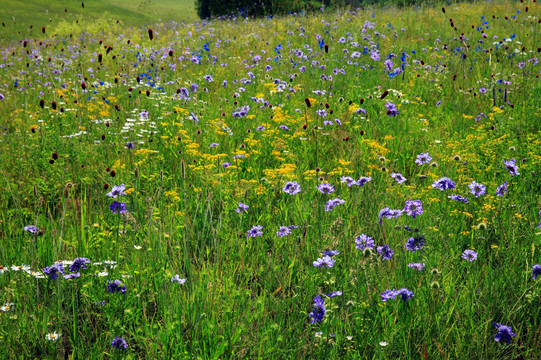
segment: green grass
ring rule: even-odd
[[[77,21],[92,22],[101,22],[103,27],[119,20],[124,26],[138,26],[160,22],[174,21],[178,22],[189,21],[195,21],[197,17],[192,0],[150,0],[146,1],[116,0],[93,0],[84,2],[84,9],[79,0],[24,1],[4,0],[0,9],[0,21],[6,25],[0,28],[0,37],[10,40],[25,37],[42,37],[42,27],[46,27],[47,31],[51,34],[55,33],[59,24],[68,23],[73,23]]]
[[[224,20],[189,24],[144,22],[102,25],[110,19],[71,12],[37,40],[24,33],[0,44],[0,286],[0,359],[124,358],[129,359],[537,359],[541,357],[541,277],[533,279],[532,266],[541,263],[541,173],[541,83],[539,79],[539,3],[500,1],[445,5],[445,14],[440,7],[368,8],[353,14],[345,10],[295,17],[249,20]],[[45,267],[84,256],[93,262],[77,278],[52,280],[42,272]],[[407,200],[421,200],[424,211],[421,215],[378,219],[382,208],[403,209]],[[378,246],[388,245],[395,252],[391,260],[382,259],[375,250],[358,250],[355,237],[368,234]],[[509,325],[517,336],[508,343],[495,341],[495,322]],[[412,299],[381,301],[383,291],[405,288],[414,292]],[[312,264],[327,250],[339,250],[334,267],[316,267]],[[321,295],[327,311],[321,322],[311,323],[315,297]],[[422,236],[426,242],[421,250],[411,252],[404,247],[409,238]],[[456,182],[456,189],[441,191],[431,185],[444,176]],[[384,62],[392,52],[393,71],[405,61],[404,72],[391,78]],[[361,186],[348,187],[341,179],[368,176],[373,180]],[[126,287],[126,294],[108,292],[108,282],[120,279]],[[468,187],[473,180],[486,186],[486,194],[475,198]],[[291,196],[282,190],[288,181],[297,181],[303,191]],[[114,185],[125,184],[126,194],[114,199],[106,195]],[[119,351],[110,345],[115,337],[125,337],[129,348]],[[520,175],[512,176],[502,162],[515,158]],[[115,200],[126,204],[126,213],[114,214],[110,207]],[[323,194],[315,188],[323,182],[334,185],[334,193]],[[415,163],[417,155],[428,152],[433,160],[421,166]],[[285,237],[276,236],[280,226],[298,225]],[[461,258],[465,250],[475,250],[479,258],[471,262]],[[340,198],[346,202],[325,212],[328,200]],[[262,236],[247,237],[252,226],[262,226]],[[395,103],[400,114],[391,118],[387,102]],[[468,203],[449,200],[451,193],[468,197]],[[507,181],[508,193],[498,197],[495,190]],[[371,59],[370,45],[379,49],[381,60]],[[399,172],[408,180],[401,185],[390,176]],[[426,264],[422,272],[407,267],[412,262]],[[175,274],[188,280],[182,285],[170,281]],[[245,213],[235,212],[240,202],[250,206]],[[24,230],[28,224],[40,228],[36,235]],[[233,116],[249,104],[247,117]],[[62,334],[56,342],[46,339],[53,332]],[[339,290],[342,296],[325,296]]]

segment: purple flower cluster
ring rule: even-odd
[[[312,318],[311,323],[314,324],[320,322],[322,322],[324,316],[326,312],[326,309],[324,305],[324,299],[319,295],[318,295],[313,299],[314,303],[314,306],[313,311],[308,315]]]
[[[385,245],[377,247],[377,252],[381,257],[382,260],[391,260],[393,256],[394,252],[389,246],[385,244]]]
[[[375,240],[370,237],[364,234],[361,234],[355,238],[356,248],[362,251],[366,249],[373,249],[375,245],[374,241]]]
[[[301,189],[300,185],[296,182],[289,182],[282,188],[283,192],[292,195],[294,195],[301,192]]]
[[[107,291],[111,293],[120,293],[125,294],[126,292],[126,288],[120,280],[113,280],[115,281],[110,281],[108,282]]]
[[[415,296],[412,291],[411,291],[406,288],[402,288],[398,290],[394,289],[390,290],[389,289],[381,293],[382,301],[385,302],[391,299],[395,300],[397,296],[400,296],[405,303],[408,299],[412,299]]]
[[[336,206],[341,205],[345,203],[345,200],[337,198],[330,200],[326,203],[325,212],[333,211]]]
[[[508,343],[515,337],[517,336],[516,334],[512,332],[512,328],[510,326],[504,325],[500,323],[495,323],[494,326],[498,331],[498,333],[494,335],[494,338],[496,342],[504,341]]]

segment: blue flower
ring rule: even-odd
[[[112,293],[119,292],[123,294],[127,293],[126,292],[126,286],[124,286],[120,280],[113,280],[115,281],[110,281],[108,282],[107,291]]]
[[[128,344],[125,338],[121,337],[116,337],[112,340],[111,345],[112,347],[117,349],[120,350],[125,350],[128,346]]]
[[[504,325],[500,323],[496,323],[494,324],[493,324],[498,331],[498,333],[494,335],[495,341],[499,342],[503,340],[504,341],[508,343],[512,340],[513,337],[516,337],[516,334],[512,332],[512,328],[510,326]]]
[[[337,261],[330,257],[331,256],[326,255],[325,257],[319,258],[315,261],[313,262],[313,266],[316,267],[320,268],[323,267],[333,267],[333,265]]]
[[[311,323],[314,324],[320,322],[322,322],[322,320],[326,312],[326,310],[324,304],[324,299],[319,295],[318,295],[313,299],[314,303],[314,306],[313,311],[308,316],[312,317]]]
[[[263,236],[263,234],[261,230],[263,229],[263,226],[255,225],[257,226],[253,226],[247,233],[247,237],[258,237]]]

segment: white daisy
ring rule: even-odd
[[[46,339],[50,341],[55,341],[59,339],[60,339],[62,334],[60,333],[53,332],[46,335]]]

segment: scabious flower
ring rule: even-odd
[[[226,168],[232,165],[230,162],[225,162],[221,164],[223,165],[222,166],[225,168]]]
[[[456,184],[455,182],[454,182],[450,179],[446,177],[443,177],[433,183],[432,186],[434,188],[439,189],[442,191],[449,189],[454,189]]]
[[[127,212],[125,203],[120,203],[116,201],[114,201],[110,206],[110,208],[114,215],[115,214],[122,214]]]
[[[87,269],[87,264],[91,263],[92,262],[88,259],[83,257],[79,257],[79,258],[74,259],[72,264],[70,265],[69,270],[71,272],[79,272],[80,269],[84,269],[83,270]]]
[[[410,216],[414,218],[419,215],[423,214],[423,206],[421,201],[419,200],[407,200],[403,211],[409,216]]]
[[[482,184],[480,184],[474,181],[467,186],[470,188],[470,193],[472,194],[477,198],[481,196],[486,194],[486,186]]]
[[[288,227],[284,226],[280,226],[277,232],[276,231],[276,236],[280,237],[284,237],[290,234],[291,233],[291,229]]]
[[[322,321],[323,318],[326,312],[326,310],[324,304],[324,299],[319,295],[318,295],[313,299],[314,303],[314,306],[313,311],[308,315],[312,318],[311,323],[314,324]]]
[[[116,337],[112,340],[111,345],[112,347],[117,349],[120,350],[124,350],[128,348],[128,344],[125,338],[121,337]]]
[[[393,289],[389,291],[389,289],[381,293],[383,303],[391,299],[396,299],[397,296],[401,296],[402,299],[405,303],[408,299],[412,299],[415,296],[412,291],[411,291],[406,288],[402,288],[398,290]]]
[[[424,244],[425,244],[425,238],[424,236],[420,236],[420,237],[413,238],[415,237],[410,237],[407,241],[406,245],[406,249],[412,252],[414,252],[422,249]]]
[[[508,161],[503,160],[503,164],[504,164],[506,169],[507,169],[512,176],[520,175],[520,173],[518,171],[518,166],[514,163],[516,163],[516,159],[511,159]]]
[[[381,210],[380,211],[378,216],[379,218],[379,222],[381,226],[382,222],[383,217],[390,219],[394,218],[399,217],[401,216],[403,211],[401,210],[395,209],[385,208]]]
[[[423,271],[425,266],[425,264],[423,263],[411,263],[407,265],[407,266],[411,268],[419,271]]]
[[[333,211],[336,206],[339,205],[344,204],[345,202],[345,200],[337,198],[330,200],[326,203],[325,210],[326,212],[331,211]]]
[[[263,229],[263,226],[255,225],[247,232],[247,237],[254,237],[263,236],[263,234],[261,230]]]
[[[538,265],[533,265],[533,279],[536,279],[538,275],[541,275],[541,264],[536,264]]]
[[[116,293],[120,292],[123,294],[127,293],[126,292],[126,286],[124,286],[120,280],[113,280],[115,281],[110,281],[108,282],[107,291],[113,293],[117,292]]]
[[[285,186],[282,188],[283,192],[292,195],[294,195],[302,191],[300,185],[296,182],[287,182]]]
[[[177,282],[179,284],[183,284],[188,280],[185,278],[180,278],[180,277],[177,273],[176,275],[172,277],[170,281],[173,282]]]
[[[335,190],[333,186],[327,183],[322,183],[317,186],[317,190],[324,194],[328,194],[334,192]]]
[[[356,248],[362,251],[363,251],[368,248],[369,249],[373,249],[375,245],[374,240],[374,239],[364,234],[361,234],[355,238]]]
[[[396,180],[399,184],[401,184],[407,181],[407,180],[402,174],[398,173],[391,173],[391,177]]]
[[[388,101],[386,105],[385,106],[387,109],[387,115],[390,115],[388,116],[393,117],[399,115],[399,112],[395,104],[392,103]]]
[[[342,291],[335,291],[331,293],[327,293],[326,295],[331,298],[339,296],[342,296]]]
[[[357,182],[351,177],[347,176],[343,176],[342,178],[341,176],[341,182],[346,184],[348,187],[352,187],[353,185],[357,185]]]
[[[24,230],[34,235],[38,233],[39,229],[35,226],[33,225],[29,225],[24,227]]]
[[[313,262],[313,266],[316,267],[320,268],[323,267],[333,267],[336,260],[327,255],[325,257],[319,258],[315,261]]]
[[[58,264],[54,264],[49,267],[44,268],[42,269],[44,274],[50,276],[48,277],[52,280],[57,280],[60,274],[64,275],[63,274],[65,273],[63,267],[64,266],[60,263]]]
[[[112,190],[108,193],[105,195],[112,198],[116,198],[119,196],[127,195],[125,192],[125,185],[123,184],[117,186],[113,186]]]
[[[219,146],[219,143],[211,143],[210,146],[211,148],[215,148]]]
[[[68,280],[76,278],[79,278],[81,276],[79,272],[75,272],[77,273],[73,273],[65,275],[64,274],[64,279]]]
[[[505,195],[508,191],[507,186],[508,186],[508,182],[507,181],[497,187],[496,191],[496,195],[501,197]]]
[[[330,251],[326,251],[322,252],[322,254],[330,256],[334,256],[340,254],[340,252],[336,250],[328,250]]]
[[[126,148],[129,149],[133,149],[135,146],[133,142],[127,142],[125,145]]]
[[[494,324],[493,324],[498,331],[498,333],[494,335],[495,341],[499,342],[503,340],[509,344],[513,337],[516,337],[516,334],[512,332],[512,328],[510,326],[504,325],[500,323],[496,323]]]
[[[472,262],[476,260],[477,260],[478,254],[474,251],[469,249],[464,251],[461,257],[464,259],[469,261]]]
[[[391,260],[394,253],[394,252],[388,245],[384,245],[382,246],[378,246],[377,249],[377,253],[381,256],[382,260]]]
[[[447,197],[451,199],[452,200],[467,203],[469,203],[468,202],[467,198],[459,195],[453,194]]]
[[[370,177],[362,177],[357,181],[357,185],[359,186],[363,186],[367,183],[371,181],[373,179]]]
[[[246,211],[249,207],[249,206],[240,202],[239,201],[238,208],[234,210],[238,213],[242,213]]]
[[[429,156],[429,153],[422,153],[418,155],[416,161],[415,159],[415,163],[421,166],[421,165],[425,164],[429,164],[432,159],[433,158]]]

